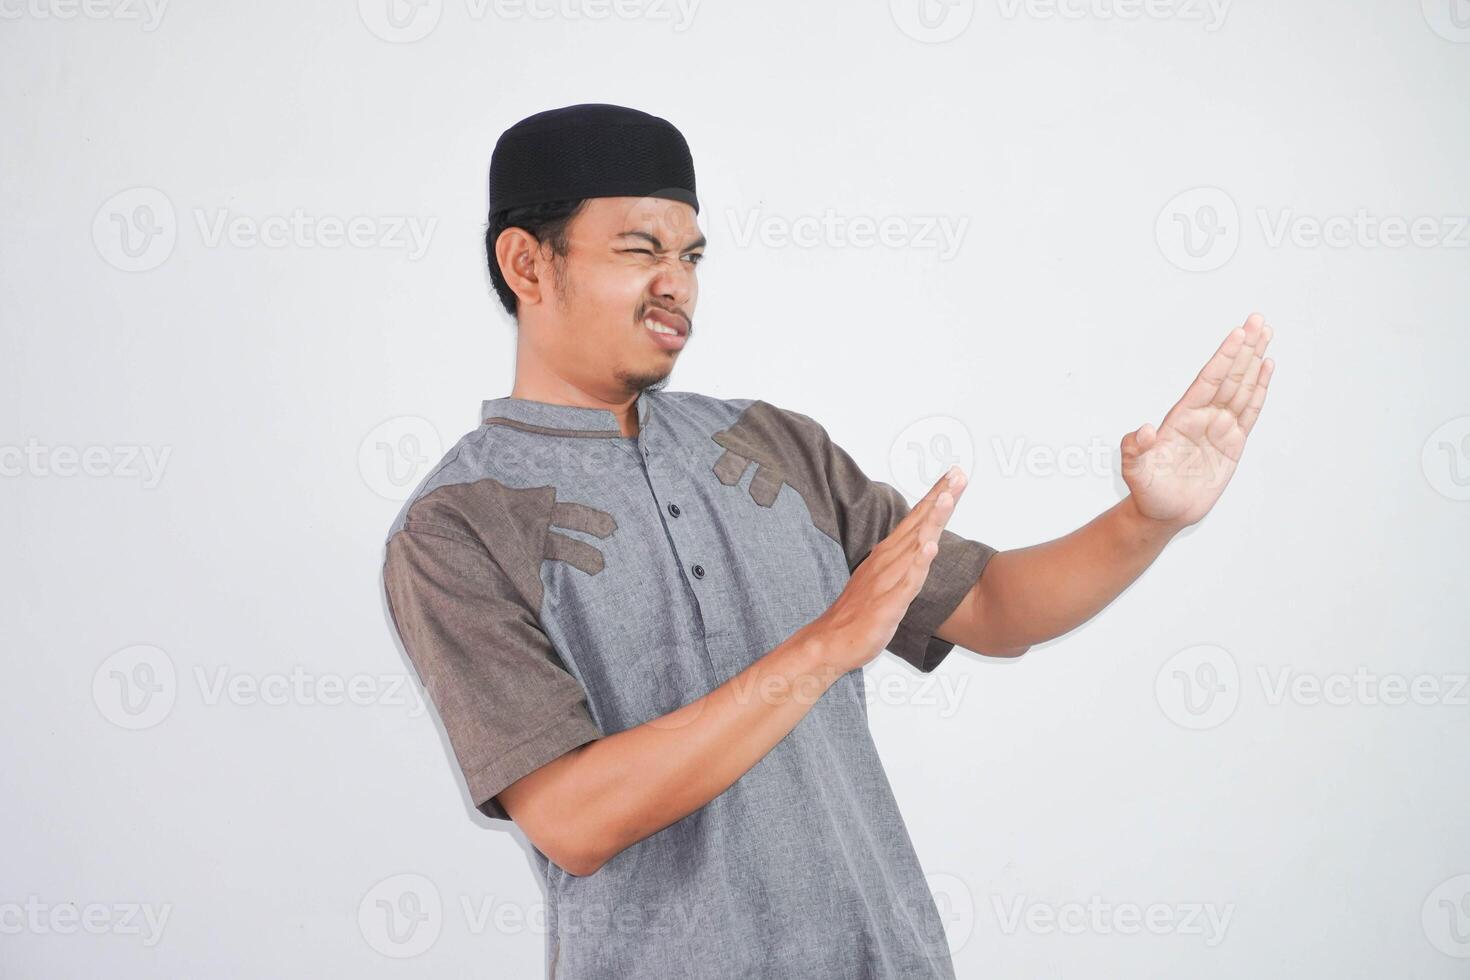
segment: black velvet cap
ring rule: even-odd
[[[598,197],[656,197],[683,201],[699,212],[692,155],[682,134],[666,120],[635,109],[609,104],[580,104],[541,112],[517,122],[500,136],[492,155],[489,177],[489,212],[549,201]]]

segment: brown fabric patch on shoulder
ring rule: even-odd
[[[442,486],[428,493],[412,506],[404,522],[407,528],[449,535],[483,547],[498,562],[534,609],[540,609],[542,598],[541,561],[562,560],[589,574],[597,574],[605,565],[602,551],[591,544],[551,530],[553,526],[587,533],[606,539],[618,527],[612,514],[580,503],[556,500],[556,487],[513,488],[489,477],[465,483]]]
[[[751,462],[757,467],[748,488],[752,499],[764,508],[773,506],[783,484],[801,495],[816,527],[840,544],[838,521],[830,494],[825,491],[827,484],[824,470],[820,426],[808,417],[758,400],[748,406],[731,426],[712,435],[712,439],[727,450],[713,466],[716,476],[727,486],[737,485]]]
[[[565,561],[589,575],[599,574],[605,566],[604,554],[593,545],[554,531],[548,531],[543,554],[546,559]],[[612,514],[584,505],[572,502],[555,502],[549,522],[551,526],[580,531],[604,538],[611,534],[617,526]]]

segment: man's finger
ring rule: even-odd
[[[1212,405],[1222,409],[1230,402],[1241,383],[1251,363],[1264,336],[1264,322],[1254,315],[1244,325],[1245,341],[1235,356],[1225,378],[1219,386],[1212,399]]]
[[[1239,417],[1239,422],[1244,432],[1248,435],[1256,422],[1266,398],[1267,391],[1274,368],[1274,361],[1268,359],[1263,362],[1258,383],[1255,388],[1250,401]]]
[[[927,512],[933,505],[939,494],[947,490],[957,497],[965,484],[965,474],[956,464],[945,471],[925,495],[894,527],[889,536],[899,535],[907,533],[917,524],[923,521]]]
[[[1225,338],[1178,403],[1185,408],[1201,408],[1211,404],[1222,382],[1226,377],[1235,358],[1245,343],[1246,331],[1242,328],[1235,328]],[[1263,319],[1260,314],[1252,314],[1246,323],[1259,318]]]
[[[1250,403],[1264,361],[1265,351],[1274,333],[1269,326],[1265,326],[1254,348],[1253,356],[1239,386],[1230,399],[1226,407],[1232,414],[1239,415],[1246,405]]]

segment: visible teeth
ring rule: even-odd
[[[651,318],[649,318],[642,322],[644,326],[656,332],[665,334],[678,335],[678,331],[661,324]]]

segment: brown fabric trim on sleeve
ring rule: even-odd
[[[533,606],[524,583],[533,575],[539,585],[540,552],[526,556],[527,541],[516,542],[517,527],[501,523],[493,528],[479,519],[495,511],[477,497],[469,511],[455,509],[442,496],[433,505],[414,510],[414,518],[388,541],[382,576],[390,611],[404,647],[443,724],[475,805],[488,816],[506,819],[500,805],[488,801],[504,787],[575,746],[602,736],[589,708],[585,691],[556,653],[538,620],[539,588]]]
[[[494,763],[467,780],[476,803],[476,808],[487,817],[498,819],[511,819],[498,798],[498,793],[506,787],[575,748],[602,737],[602,733],[572,705],[566,715],[502,756]]]
[[[937,636],[936,631],[955,610],[978,580],[996,549],[982,543],[964,538],[946,529],[941,532],[939,551],[932,561],[927,579],[911,604],[888,649],[923,672],[933,671],[954,648],[954,644]]]
[[[733,425],[712,437],[728,450],[715,467],[723,483],[731,483],[719,469],[731,454],[755,461],[760,468],[751,484],[751,495],[768,506],[783,482],[800,493],[816,526],[840,545],[852,572],[912,509],[901,493],[890,484],[870,479],[850,456],[831,440],[825,429],[811,417],[758,400],[752,403]],[[911,604],[888,649],[925,672],[933,670],[955,646],[932,635],[975,584],[996,549],[944,529],[926,582]]]

